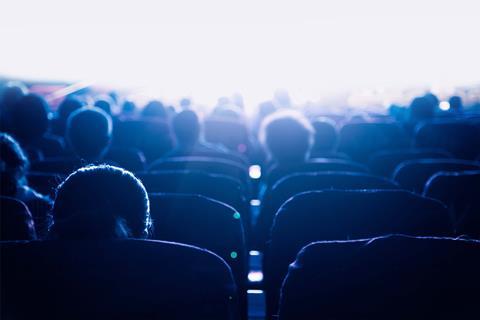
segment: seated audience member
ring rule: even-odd
[[[11,125],[9,117],[10,117],[9,112],[12,107],[23,97],[28,93],[28,89],[21,83],[13,82],[8,82],[4,87],[0,89],[0,131],[5,132],[10,132]]]
[[[271,164],[281,167],[286,167],[298,165],[303,163],[308,159],[314,140],[314,130],[310,122],[301,114],[291,111],[281,111],[267,116],[261,125],[260,134],[260,140],[265,147],[270,157]]]
[[[0,133],[0,175],[1,179],[0,195],[14,198],[23,202],[29,207],[36,225],[39,236],[44,236],[48,223],[49,218],[48,211],[52,203],[48,197],[37,192],[28,186],[26,175],[29,165],[28,159],[17,142],[8,134]]]
[[[125,238],[146,238],[151,226],[148,195],[142,183],[131,173],[120,168],[106,165],[90,166],[79,169],[70,175],[59,185],[52,212],[53,218],[53,224],[50,230],[50,237],[54,239],[76,239],[74,240]]]
[[[423,121],[433,119],[435,114],[435,109],[436,107],[434,103],[434,99],[424,96],[422,97],[418,97],[413,99],[410,105],[410,122],[416,122]]]
[[[225,151],[219,147],[206,143],[201,141],[201,125],[198,116],[194,111],[188,110],[184,110],[175,116],[172,121],[172,128],[175,136],[176,144],[174,149],[166,155],[167,157],[190,156],[201,156],[206,154],[225,153]]]
[[[67,121],[70,115],[75,111],[83,107],[84,106],[83,102],[78,99],[74,97],[68,97],[60,103],[52,121],[52,133],[58,136],[63,137],[65,136],[66,127],[67,125]]]
[[[102,98],[95,101],[94,106],[98,108],[103,110],[106,113],[110,115],[112,114],[112,106],[113,102],[107,97],[102,97]]]
[[[101,161],[108,150],[112,137],[112,122],[111,117],[102,110],[96,107],[84,107],[71,114],[67,122],[66,139],[69,146],[77,158],[87,162],[94,162]]]
[[[453,113],[458,114],[462,114],[463,112],[463,104],[462,100],[460,96],[453,96],[449,98],[450,110]]]
[[[45,157],[52,157],[62,155],[64,150],[63,143],[60,138],[47,134],[49,127],[49,108],[47,102],[40,96],[33,94],[28,94],[20,99],[9,111],[11,123],[10,132],[17,140],[25,151],[34,159],[39,152]]]
[[[167,111],[163,103],[157,100],[153,100],[147,103],[147,104],[142,111],[142,116],[147,118],[151,118],[166,119],[167,117]]]
[[[334,121],[328,118],[321,117],[312,121],[312,125],[315,131],[315,135],[314,142],[311,153],[311,158],[320,157],[325,157],[329,154],[333,153],[337,143],[338,135],[336,129],[336,125]]]

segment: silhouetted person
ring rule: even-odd
[[[265,118],[261,126],[260,133],[260,140],[264,145],[273,163],[282,166],[289,166],[303,163],[308,159],[314,140],[314,129],[308,120],[300,114],[295,112],[280,111]]]
[[[49,221],[48,211],[52,201],[47,197],[37,192],[28,185],[26,175],[29,167],[29,163],[28,159],[18,143],[8,134],[0,133],[0,195],[14,198],[25,203],[29,207],[37,225],[37,231],[41,237],[44,235]]]
[[[55,114],[55,116],[52,122],[52,133],[59,136],[64,137],[66,129],[67,121],[70,115],[75,111],[83,107],[84,103],[80,100],[74,97],[68,97],[61,102]]]
[[[315,131],[315,135],[314,142],[311,153],[311,158],[317,157],[321,157],[333,152],[336,145],[338,137],[336,129],[336,125],[334,121],[328,118],[321,117],[316,119],[311,123]]]
[[[110,100],[106,98],[102,98],[95,101],[94,106],[98,108],[103,110],[106,113],[110,115],[112,114],[112,101],[108,101]]]
[[[429,120],[433,118],[435,114],[435,106],[432,98],[428,98],[424,96],[425,97],[417,97],[413,99],[410,105],[410,121],[415,122]]]
[[[460,96],[453,96],[449,98],[450,110],[452,112],[458,114],[462,114],[463,112],[463,104],[462,100]]]
[[[174,149],[166,155],[167,157],[184,156],[193,156],[211,153],[213,154],[218,153],[225,153],[225,151],[215,146],[201,141],[201,126],[200,121],[196,113],[191,110],[184,110],[175,116],[172,121],[172,127],[176,141],[176,145]]]
[[[134,102],[126,100],[126,101],[123,102],[122,106],[122,110],[121,115],[128,116],[135,114],[137,108]]]
[[[14,82],[10,82],[5,85],[1,90],[0,97],[0,131],[5,132],[10,132],[11,125],[10,114],[10,109],[23,97],[28,93],[28,89],[21,83]]]
[[[142,183],[131,173],[120,168],[106,165],[90,166],[79,169],[70,175],[59,185],[52,212],[54,221],[50,231],[51,238],[60,239],[86,239],[139,238],[147,238],[150,226],[151,226],[148,195]]]
[[[63,143],[60,138],[47,134],[49,127],[49,108],[47,102],[40,96],[33,94],[28,94],[20,99],[10,110],[11,129],[10,132],[20,144],[24,150],[28,153],[30,158],[35,159],[39,157],[38,155],[39,151],[44,157],[52,157],[60,155],[64,153]]]
[[[161,102],[157,100],[153,100],[147,103],[147,104],[142,111],[142,116],[144,117],[153,118],[166,119],[167,117],[167,112],[165,107],[162,102]]]
[[[112,136],[112,121],[110,116],[102,110],[96,107],[91,108],[85,107],[73,112],[68,119],[66,134],[67,143],[77,157],[90,162],[101,160],[106,153],[110,144]]]

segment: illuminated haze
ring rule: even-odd
[[[403,0],[399,1],[359,0],[306,1],[253,0],[233,1],[224,0],[120,1],[109,0],[67,1],[63,0],[19,1],[2,1],[0,9],[0,75],[39,80],[92,81],[96,83],[130,88],[171,101],[188,95],[200,103],[213,104],[219,96],[241,93],[249,105],[271,98],[274,89],[287,88],[295,102],[320,99],[325,94],[365,88],[399,88],[417,86],[448,87],[480,83],[480,47],[478,21],[480,2],[476,0],[436,1]]]

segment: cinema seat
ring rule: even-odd
[[[257,222],[255,230],[256,243],[261,249],[268,239],[269,231],[271,227],[276,213],[283,203],[296,194],[308,191],[330,189],[344,190],[348,189],[352,190],[359,189],[398,189],[397,185],[391,181],[381,177],[378,177],[363,173],[351,172],[329,172],[305,173],[299,173],[290,175],[285,177],[276,183],[271,190],[267,191],[263,200],[261,210]]]
[[[480,171],[445,172],[440,172],[432,176],[426,184],[423,192],[424,196],[434,198],[439,200],[446,204],[451,214],[455,221],[455,230],[457,235],[466,235],[480,240]]]
[[[223,319],[237,319],[238,309],[235,284],[228,265],[219,257],[208,251],[190,246],[167,242],[140,240],[107,240],[103,241],[70,241],[14,242],[1,244],[1,319]]]
[[[33,218],[27,206],[22,202],[16,199],[9,197],[0,196],[0,241],[21,240],[32,240],[36,239],[36,232]]]
[[[405,161],[410,160],[422,159],[453,158],[453,155],[440,149],[401,149],[403,150],[385,151],[381,151],[374,154],[370,157],[368,164],[370,171],[374,174],[390,178],[395,170],[396,166]]]
[[[279,320],[328,319],[460,319],[474,319],[478,317],[478,289],[480,285],[480,242],[448,238],[412,237],[396,235],[364,240],[315,242],[303,248],[291,265],[282,287]]]
[[[406,191],[400,190],[368,190],[346,191],[330,190],[332,191],[312,191],[296,195],[284,204],[277,213],[272,227],[270,241],[265,252],[264,263],[264,280],[267,302],[267,314],[273,315],[278,307],[279,290],[283,279],[287,272],[288,266],[302,247],[313,241],[332,240],[361,239],[395,233],[401,233],[410,235],[439,236],[453,236],[453,229],[446,208],[441,202]]]
[[[150,205],[150,211],[153,222],[153,230],[152,239],[170,241],[188,244],[207,249],[215,253],[225,260],[231,269],[239,290],[238,294],[242,312],[243,319],[247,319],[247,276],[248,258],[241,216],[236,210],[218,201],[199,195],[149,193]]]
[[[419,160],[412,160],[403,162],[397,166],[393,175],[393,179],[403,188],[421,194],[428,180],[435,174],[441,171],[457,171],[480,170],[480,163],[469,161],[454,159],[423,159]]]

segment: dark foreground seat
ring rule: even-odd
[[[446,204],[455,223],[455,230],[457,235],[466,235],[480,240],[480,170],[475,171],[449,172],[440,172],[431,177],[426,184],[423,195],[431,197],[439,200]]]
[[[222,259],[208,251],[185,245],[159,241],[134,240],[88,241],[68,242],[52,241],[21,243],[1,243],[1,319],[237,319],[237,301],[235,285],[229,268]]]
[[[480,163],[471,161],[467,161],[455,159],[423,159],[419,160],[412,160],[403,162],[397,166],[393,175],[393,179],[401,186],[405,189],[413,191],[421,194],[422,193],[426,183],[433,175],[441,171],[457,171],[480,170]]]
[[[277,305],[281,283],[288,270],[288,265],[294,261],[296,255],[301,248],[311,242],[323,240],[361,239],[397,233],[419,236],[452,236],[453,230],[446,208],[441,202],[401,190],[367,190],[345,191],[332,190],[334,191],[315,191],[298,194],[285,203],[277,213],[271,232],[270,242],[266,250],[264,258],[264,279],[267,302],[267,311],[270,315],[277,311]]]
[[[210,250],[225,260],[231,269],[239,290],[238,294],[242,311],[243,319],[247,319],[247,276],[248,258],[241,216],[235,209],[220,202],[200,195],[155,193],[157,194],[149,194],[151,215],[153,222],[153,239],[177,242],[193,245]]]
[[[21,240],[32,240],[36,239],[36,232],[33,218],[27,206],[22,202],[16,199],[9,197],[0,196],[0,241]]]
[[[291,266],[283,284],[279,314],[280,320],[325,319],[477,319],[480,314],[478,307],[480,282],[480,242],[447,238],[421,238],[393,235],[369,240],[318,242],[309,245],[302,249]]]
[[[292,174],[283,178],[274,185],[273,188],[267,191],[262,202],[262,206],[257,221],[255,232],[255,240],[257,245],[262,248],[266,241],[276,213],[283,203],[296,194],[307,191],[330,189],[343,190],[374,189],[398,189],[398,186],[390,180],[380,177],[370,175],[365,173],[353,172],[343,172],[328,171],[324,172],[316,172]]]

